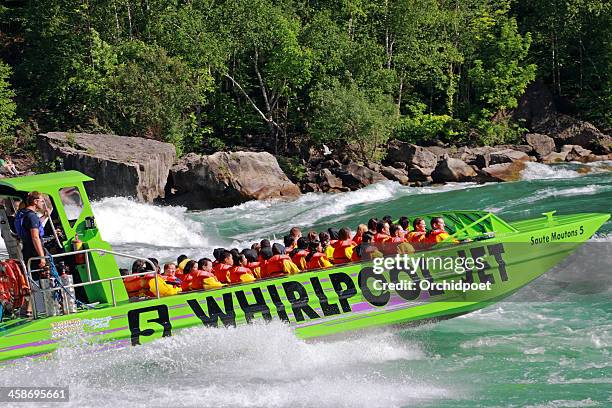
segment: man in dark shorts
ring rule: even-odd
[[[44,256],[45,254],[40,232],[41,228],[41,221],[37,213],[45,213],[45,202],[43,196],[40,192],[34,191],[28,194],[26,201],[22,223],[22,229],[25,233],[21,237],[23,245],[23,255],[26,265],[29,258],[40,256]],[[46,259],[41,259],[38,264],[32,265],[33,269],[37,267],[42,268],[46,266]]]

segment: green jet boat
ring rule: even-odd
[[[593,213],[560,215],[550,212],[538,218],[509,223],[488,211],[450,211],[433,214],[413,214],[428,221],[435,216],[444,216],[450,237],[426,250],[401,257],[394,255],[370,261],[340,265],[329,268],[209,290],[182,293],[173,296],[145,298],[129,299],[123,283],[118,260],[124,257],[131,261],[138,258],[116,252],[101,238],[83,183],[92,179],[76,170],[0,180],[0,227],[10,257],[20,261],[20,246],[14,230],[14,216],[18,205],[32,190],[43,192],[52,213],[46,226],[43,240],[51,249],[53,265],[69,268],[70,279],[55,289],[36,278],[30,266],[25,266],[28,286],[33,293],[33,316],[25,317],[5,312],[0,327],[0,362],[46,355],[77,338],[105,349],[134,346],[177,333],[180,329],[202,325],[210,328],[229,327],[254,321],[280,319],[293,327],[298,337],[309,338],[389,325],[406,325],[455,317],[486,307],[510,295],[551,269],[592,236],[609,219],[609,214]],[[456,262],[470,258],[478,262]]]

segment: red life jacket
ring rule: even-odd
[[[229,265],[220,263],[215,266],[214,266],[212,271],[218,280],[222,283],[229,283],[229,272],[233,265]]]
[[[383,233],[378,233],[373,237],[373,241],[376,243],[383,243],[391,239],[392,238],[388,235]]]
[[[281,276],[288,274],[284,271],[283,264],[285,260],[291,261],[291,258],[287,254],[279,255],[275,255],[268,259],[261,269],[261,277],[264,278]]]
[[[447,231],[437,229],[435,230],[431,230],[425,237],[424,242],[430,244],[434,244],[442,241],[448,237],[449,235]]]
[[[353,242],[357,245],[358,245],[362,242],[363,238],[363,235],[358,236],[356,235],[352,238]]]
[[[412,231],[408,233],[406,237],[406,241],[412,243],[417,243],[421,242],[425,239],[426,233],[427,232],[416,231]]]
[[[234,266],[230,269],[229,274],[229,282],[232,283],[240,283],[242,282],[241,277],[243,274],[249,274],[254,277],[252,272],[249,268],[242,266]]]
[[[260,278],[261,276],[261,268],[262,262],[249,262],[246,267],[248,268],[252,271],[255,278]]]
[[[130,297],[138,297],[146,295],[150,295],[148,284],[149,280],[155,278],[155,273],[143,275],[137,276],[128,276],[123,279],[124,285],[129,296]]]
[[[351,261],[352,254],[347,256],[347,249],[352,248],[355,246],[352,240],[349,239],[344,241],[338,241],[333,245],[334,249],[333,256],[334,264],[342,264],[347,263]]]
[[[297,265],[300,270],[306,270],[306,266],[305,257],[310,253],[306,250],[299,250],[296,254],[291,257],[292,261]]]
[[[311,270],[312,269],[317,269],[325,267],[322,264],[325,260],[331,264],[331,263],[325,254],[320,252],[315,252],[312,256],[310,260],[307,264],[307,269]]]
[[[199,290],[204,288],[204,284],[203,283],[204,279],[210,278],[211,277],[215,277],[215,275],[211,272],[199,270],[192,270],[191,274],[190,272],[191,278],[191,289],[194,290]]]
[[[193,276],[190,272],[189,274],[182,274],[181,281],[181,288],[183,292],[189,291],[192,290],[192,286]]]

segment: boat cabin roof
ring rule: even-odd
[[[41,187],[50,188],[76,185],[86,181],[92,181],[92,178],[82,173],[72,170],[59,172],[33,175],[20,177],[0,179],[0,193],[7,193],[8,188],[17,191],[28,192],[41,189]]]

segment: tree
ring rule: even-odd
[[[11,74],[11,68],[0,59],[0,147],[4,152],[11,151],[14,147],[15,139],[13,131],[19,121],[16,117],[16,105],[13,99],[15,97],[15,93],[11,88],[8,80]]]
[[[381,156],[380,148],[388,139],[395,124],[396,116],[395,106],[391,97],[386,95],[376,94],[370,97],[363,91],[359,89],[355,83],[345,86],[336,82],[331,88],[316,91],[312,98],[315,109],[310,133],[317,142],[328,144],[349,154],[361,160],[379,160]]]

